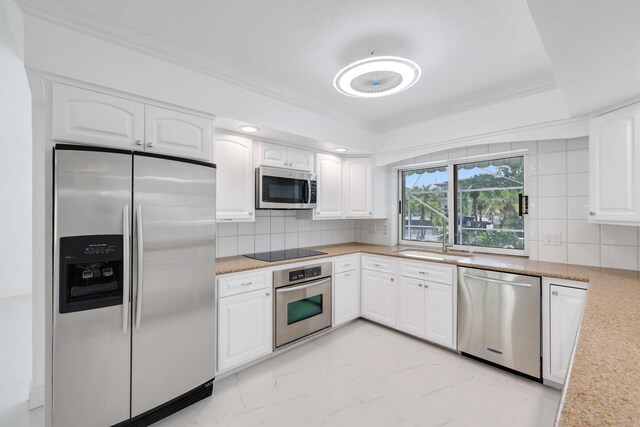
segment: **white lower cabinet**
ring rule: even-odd
[[[425,314],[425,329],[424,335],[425,339],[444,345],[451,348],[455,348],[454,337],[454,308],[453,287],[449,285],[445,285],[431,282],[425,282],[425,306],[424,310]]]
[[[567,373],[586,299],[585,283],[543,279],[543,330],[544,336],[543,377],[560,385],[564,384]]]
[[[334,276],[333,301],[333,308],[334,312],[333,325],[337,326],[360,317],[360,269],[336,273]]]
[[[362,293],[361,316],[379,323],[396,328],[396,278],[394,275],[368,270],[362,270]]]
[[[397,328],[405,332],[422,337],[425,330],[425,305],[424,282],[416,279],[404,277],[400,277],[398,289],[398,315]]]
[[[218,299],[218,358],[217,363],[219,373],[251,361],[272,352],[272,297],[270,287],[259,290]]]
[[[454,339],[454,313],[453,286],[423,281],[406,277],[400,277],[398,289],[398,317],[397,328],[403,331],[451,348],[455,348]]]

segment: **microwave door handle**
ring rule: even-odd
[[[310,200],[310,180],[305,180],[304,187],[304,202],[305,204],[309,204]]]

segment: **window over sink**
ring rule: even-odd
[[[443,239],[455,249],[525,255],[529,254],[525,230],[526,190],[526,155],[522,154],[454,160],[399,171],[400,187],[400,242],[438,247],[442,245]]]

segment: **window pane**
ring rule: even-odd
[[[408,240],[432,242],[441,242],[444,236],[442,221],[448,221],[447,195],[448,191],[448,178],[447,167],[439,167],[408,171],[402,171],[403,193],[403,239]]]
[[[524,218],[519,215],[519,195],[524,193],[524,157],[514,157],[512,158],[466,163],[455,166],[456,197],[455,202],[457,216],[456,220],[455,243],[461,245],[524,250]]]

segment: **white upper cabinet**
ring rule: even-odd
[[[317,207],[314,213],[314,218],[319,219],[340,218],[343,216],[342,203],[342,160],[340,157],[324,154],[317,154],[316,159],[317,183]]]
[[[368,218],[373,216],[373,205],[372,162],[372,158],[346,158],[344,161],[343,175],[344,201],[344,213],[345,217],[356,218]]]
[[[267,166],[294,169],[304,171],[313,171],[314,161],[314,153],[309,151],[279,145],[265,142],[259,142],[259,155],[258,164],[262,166]]]
[[[140,150],[179,157],[191,158],[210,162],[212,158],[212,140],[211,119],[142,103],[98,92],[57,83],[52,83],[52,137],[54,141],[72,142],[111,147],[130,150]]]
[[[145,105],[145,151],[181,157],[186,157],[208,161],[212,161],[212,140],[211,119],[163,108]]]
[[[288,147],[288,158],[289,168],[298,170],[313,172],[314,168],[314,152]]]
[[[144,134],[144,104],[118,97],[56,83],[52,84],[52,139],[56,141],[74,142],[99,145],[125,149],[142,149]]]
[[[214,158],[217,166],[216,199],[216,217],[218,221],[253,221],[255,209],[254,187],[255,183],[253,168],[253,141],[242,137],[223,134],[216,134],[214,138]]]
[[[590,122],[590,144],[589,151],[590,161],[589,170],[590,174],[589,185],[589,222],[640,224],[640,104],[635,104],[594,118]]]

